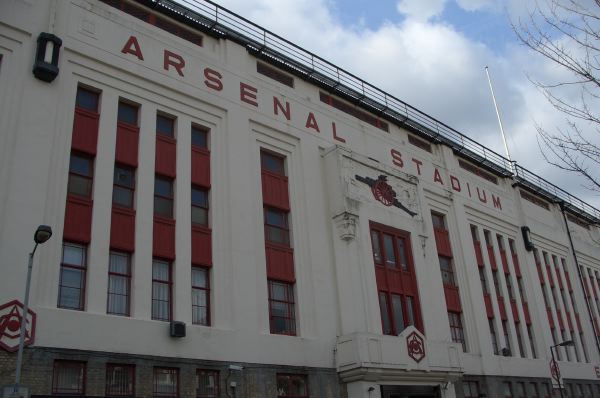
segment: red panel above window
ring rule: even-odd
[[[171,260],[175,259],[175,220],[170,220],[157,217],[154,217],[153,234],[153,256]]]
[[[554,321],[552,315],[551,309],[549,308],[546,309],[547,315],[547,316],[550,328],[553,329],[555,326]]]
[[[175,178],[176,174],[176,140],[162,135],[156,135],[155,172],[159,174],[170,177]]]
[[[437,247],[438,255],[440,255],[448,257],[452,257],[452,251],[449,238],[449,234],[447,230],[438,228],[434,228],[434,233]]]
[[[89,243],[91,239],[92,207],[93,203],[91,200],[87,200],[71,196],[68,196],[66,206],[63,237],[65,241],[69,241],[83,243]]]
[[[444,290],[446,302],[447,307],[448,311],[457,312],[462,312],[462,309],[459,294],[459,289],[456,287],[448,286],[444,286]]]
[[[570,277],[568,271],[565,270],[564,273],[568,289],[569,292],[571,292],[573,291],[572,286],[570,281]]]
[[[494,255],[493,246],[489,245],[487,245],[487,247],[488,255],[492,270],[496,271],[498,269],[497,266],[496,260]]]
[[[507,320],[507,314],[506,309],[503,298],[502,297],[498,297],[497,299],[499,310],[501,320]]]
[[[116,151],[115,156],[116,162],[135,167],[137,167],[138,161],[138,151],[139,131],[139,127],[133,126],[129,124],[118,122],[117,126]]]
[[[510,273],[507,261],[506,251],[504,250],[500,250],[500,256],[503,268],[503,270],[505,274],[509,274]]]
[[[575,318],[578,330],[581,331],[582,329],[581,323],[580,319],[579,314],[575,314]]]
[[[525,321],[527,325],[531,325],[531,319],[527,303],[523,302],[522,304],[525,320]]]
[[[112,207],[111,224],[110,247],[128,252],[133,252],[135,249],[135,211],[118,207]]]
[[[477,241],[478,242],[474,242],[474,246],[476,258],[476,260],[478,267],[482,268],[484,267],[484,263],[481,246],[479,242]]]
[[[545,285],[545,284],[541,267],[541,265],[537,264],[536,266],[538,274],[538,276],[540,283],[542,286]]]
[[[515,254],[512,255],[513,264],[515,271],[516,276],[519,278],[522,276],[520,268],[520,266],[517,255]]]
[[[262,185],[263,203],[266,205],[276,207],[285,210],[290,210],[288,190],[288,179],[286,176],[277,174],[264,170],[262,172]]]
[[[293,249],[274,245],[266,242],[266,248],[267,276],[270,279],[278,280],[293,283],[295,282],[293,255]]]
[[[489,293],[485,293],[483,294],[484,298],[484,302],[485,304],[487,317],[490,319],[493,319],[494,317],[493,307],[491,301],[491,297]]]
[[[196,225],[192,227],[192,265],[212,266],[212,252],[211,229]]]
[[[550,286],[553,287],[555,286],[553,277],[552,276],[550,266],[547,265],[546,268],[547,275],[549,282]]]
[[[75,110],[71,147],[75,150],[89,154],[94,155],[96,154],[99,120],[99,114],[88,110],[76,107]]]
[[[210,151],[192,148],[191,155],[191,163],[192,167],[191,174],[192,174],[191,178],[193,184],[208,188],[210,187]]]

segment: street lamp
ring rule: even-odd
[[[16,367],[16,372],[14,389],[13,393],[15,397],[19,397],[19,392],[21,372],[23,353],[26,327],[28,310],[29,296],[31,276],[34,254],[39,244],[42,244],[49,240],[52,235],[52,230],[50,226],[44,225],[39,225],[34,235],[34,239],[35,245],[32,251],[29,255],[28,262],[28,269],[26,283],[25,294],[23,306],[23,313],[20,324],[19,346]]]
[[[553,349],[557,347],[562,346],[560,347],[574,346],[575,344],[573,340],[567,340],[555,345],[554,345],[550,347],[551,352],[552,362],[555,368],[556,373],[556,377],[558,385],[561,398],[564,398],[560,378],[560,372],[554,356],[554,352]]]

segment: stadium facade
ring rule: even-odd
[[[599,211],[422,112],[287,41],[210,2],[189,0],[187,9],[171,1],[87,0],[4,0],[0,6],[0,383],[9,387],[14,381],[20,324],[27,319],[22,382],[32,396],[377,398],[408,397],[546,397],[562,395],[570,397],[600,397],[600,250]],[[22,307],[32,235],[39,224],[51,225],[54,235],[35,252],[28,315]]]

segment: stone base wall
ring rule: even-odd
[[[307,375],[310,397],[335,398],[340,397],[340,388],[336,370],[332,368],[295,367],[263,364],[234,363],[243,367],[242,371],[229,369],[230,363],[182,358],[171,358],[61,349],[39,347],[25,348],[21,384],[29,388],[30,395],[52,395],[53,370],[54,360],[70,360],[86,362],[85,396],[105,396],[106,370],[106,363],[135,364],[135,397],[153,397],[153,367],[179,368],[179,397],[196,397],[196,369],[218,370],[219,374],[220,397],[241,398],[277,398],[276,374],[282,373]],[[16,354],[0,351],[0,386],[10,385],[14,383]],[[236,385],[235,389],[229,387],[233,381]]]

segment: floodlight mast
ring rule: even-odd
[[[511,157],[509,151],[504,130],[496,100],[491,80],[488,68],[488,66],[485,66],[485,70],[487,77],[489,85],[494,106],[497,117],[502,138],[507,159],[509,160],[510,164],[510,170],[515,173],[515,168]]]

